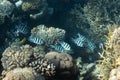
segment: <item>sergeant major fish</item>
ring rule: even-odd
[[[44,44],[44,42],[41,38],[34,36],[30,36],[28,40],[33,43],[40,45]]]
[[[64,52],[64,48],[62,46],[58,45],[51,45],[49,46],[55,50],[55,51],[60,52]]]
[[[76,44],[76,45],[80,47],[84,47],[86,43],[87,39],[82,35],[79,33],[76,35],[79,37],[75,38],[71,38],[72,42]]]

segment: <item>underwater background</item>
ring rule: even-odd
[[[120,22],[120,0],[0,0],[0,80],[120,80]]]

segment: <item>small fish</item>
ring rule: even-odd
[[[20,44],[24,44],[26,42],[26,38],[24,38],[18,43]]]
[[[40,45],[44,44],[44,42],[41,38],[34,36],[30,36],[28,40],[33,43]]]
[[[72,41],[78,46],[83,47],[84,45],[84,44],[79,38],[75,39],[72,38]]]
[[[95,47],[96,48],[95,44],[90,41],[88,41],[88,46],[91,51],[94,52]]]
[[[60,52],[64,52],[64,48],[62,46],[58,45],[51,45],[49,46],[55,50],[55,51]]]
[[[74,38],[71,39],[73,43],[74,42],[77,46],[81,47],[84,47],[86,43],[86,41],[87,39],[82,35],[78,33],[77,35],[78,37],[74,39]]]
[[[71,51],[71,46],[67,43],[63,41],[64,42],[60,42],[60,44],[64,49],[69,51],[70,49]]]
[[[19,37],[19,33],[23,34],[27,34],[28,32],[28,27],[26,23],[20,23],[17,25],[15,25],[16,33]]]

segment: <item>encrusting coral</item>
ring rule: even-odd
[[[111,27],[114,26],[119,27],[113,30],[109,30],[108,37],[107,35],[107,40],[105,44],[105,48],[103,48],[103,52],[99,54],[101,55],[99,56],[103,59],[102,60],[98,60],[98,64],[99,63],[96,67],[96,70],[99,72],[97,76],[99,76],[97,77],[101,79],[99,80],[109,80],[107,79],[112,80],[118,80],[120,79],[119,77],[113,78],[113,77],[117,76],[113,74],[116,73],[114,74],[119,74],[119,70],[120,64],[119,62],[120,58],[119,49],[120,51],[120,46],[119,42],[120,36],[119,37],[120,33],[120,27],[117,26],[119,25],[110,25],[112,26],[108,25]],[[113,71],[116,70],[118,71]]]
[[[6,72],[3,71],[3,74],[6,76],[1,80],[45,80],[45,78],[39,74],[35,72],[36,71],[32,68],[26,68],[28,67],[24,68],[16,68],[10,71]]]
[[[65,34],[65,30],[57,28],[51,27],[47,27],[44,25],[40,25],[36,27],[31,30],[31,36],[33,36],[34,38],[34,36],[38,37],[44,41],[46,46],[53,45],[51,44],[56,44],[61,41],[64,40]]]

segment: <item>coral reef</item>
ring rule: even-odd
[[[45,78],[39,74],[38,74],[33,70],[35,69],[29,68],[17,68],[10,71],[6,72],[3,71],[4,76],[6,76],[1,80],[45,80]]]
[[[73,67],[73,59],[72,58],[69,54],[65,53],[61,53],[63,54],[56,52],[50,52],[46,54],[45,57],[46,58],[50,60],[52,59],[56,59],[54,60],[59,62],[59,67],[58,65],[59,69],[69,69]]]
[[[120,66],[117,68],[115,68],[110,71],[110,74],[109,77],[110,75],[109,80],[120,80]]]
[[[37,58],[39,59],[33,60],[33,61],[29,63],[29,66],[33,68],[34,70],[42,75],[47,76],[54,76],[56,71],[55,72],[56,66],[55,67],[54,63],[49,63],[51,62],[47,60],[49,59]]]
[[[51,76],[55,74],[55,68],[56,68],[53,63],[52,63],[48,60],[41,56],[40,49],[38,53],[35,49],[28,45],[21,46],[11,45],[13,46],[9,47],[3,52],[2,59],[1,59],[4,70],[9,71],[7,70],[11,70],[15,68],[22,67],[20,68],[27,67],[31,67],[37,72],[45,76]],[[42,50],[41,52],[43,52]]]
[[[49,27],[49,28],[44,25],[40,25],[36,27],[31,30],[31,36],[35,36],[40,38],[44,41],[46,46],[49,46],[53,44],[56,44],[61,41],[64,40],[65,34],[65,30],[59,29],[60,28]]]
[[[2,56],[3,56],[1,60],[2,62],[3,68],[6,70],[10,70],[17,67],[23,67],[27,66],[30,60],[30,58],[33,54],[33,50],[31,46],[27,45],[21,47],[19,46],[14,45],[16,46],[11,45],[13,46],[7,48],[3,53]]]
[[[1,0],[0,3],[0,25],[4,23],[5,21],[6,16],[9,17],[13,11],[14,9],[14,5],[10,2],[6,0]]]
[[[81,56],[80,58],[79,56],[76,60],[76,65],[78,68],[78,75],[77,75],[79,80],[85,80],[83,79],[87,80],[86,79],[94,80],[94,78],[91,79],[92,75],[92,71],[94,70],[95,64],[96,63],[83,63]],[[95,78],[95,80],[96,80],[96,79]]]
[[[56,74],[57,76],[61,76],[60,80],[62,78],[66,79],[67,78],[73,77],[72,76],[77,74],[78,70],[77,66],[75,65],[73,59],[69,54],[65,53],[51,52],[50,52],[46,54],[45,57],[46,58],[50,60],[50,61],[56,65]]]
[[[53,9],[48,7],[48,5],[47,0],[23,0],[23,2],[21,6],[22,11],[27,12],[28,13],[30,18],[32,19],[36,19],[34,20],[39,19],[45,16],[45,15],[49,16],[48,15],[50,16],[53,12]]]
[[[102,0],[97,1],[99,0],[89,0],[86,6],[83,8],[85,17],[87,18],[89,25],[90,23],[90,29],[89,27],[86,31],[90,30],[89,31],[89,37],[90,35],[93,39],[95,35],[97,37],[100,39],[104,35],[108,33],[108,29],[107,29],[106,25],[111,24],[115,24],[113,23],[119,24],[120,20],[120,12],[119,14],[120,10],[119,11],[120,4],[119,6],[120,2],[119,0],[113,1],[115,0],[106,0],[108,1]]]
[[[76,34],[76,32],[80,31],[83,32],[84,30],[85,29],[90,27],[88,22],[84,14],[82,13],[84,13],[82,8],[80,4],[75,4],[73,8],[67,13],[66,14],[66,15],[61,18],[64,22],[63,21],[64,25],[63,26],[65,30],[69,32],[70,34],[72,32]],[[66,18],[65,19],[65,20],[62,19]]]
[[[1,52],[0,60],[1,58],[0,65],[0,72],[3,72],[0,76],[0,80],[119,80],[120,78],[120,32],[120,0],[0,0],[0,41],[1,39],[0,46],[0,54]],[[31,33],[30,31],[31,28]]]
[[[46,6],[46,0],[23,0],[22,9],[24,11],[30,11],[35,10],[39,10],[39,9],[44,7],[45,4]]]
[[[103,48],[103,52],[99,54],[101,55],[99,56],[103,59],[102,60],[98,60],[99,63],[96,67],[97,72],[99,72],[97,76],[99,76],[97,77],[101,79],[99,80],[108,80],[110,78],[110,80],[111,80],[111,79],[116,80],[113,72],[111,72],[115,70],[113,69],[117,69],[118,71],[118,75],[119,73],[119,69],[116,68],[119,68],[120,64],[119,62],[120,58],[119,49],[120,51],[119,47],[120,48],[119,40],[120,36],[119,37],[120,33],[120,28],[117,28],[113,30],[113,27],[112,26],[114,26],[118,27],[118,25],[112,25],[111,24],[112,29],[109,29],[109,34],[108,32],[107,40],[105,44],[105,48]],[[115,73],[116,75],[116,72]]]
[[[12,13],[14,9],[14,5],[10,2],[6,0],[4,0],[0,2],[0,13],[4,15],[8,16]]]
[[[108,1],[102,0],[88,0],[87,4],[84,5],[84,7],[81,7],[81,4],[76,4],[75,3],[74,8],[72,8],[67,14],[66,12],[65,18],[66,18],[63,23],[64,23],[64,28],[66,31],[67,29],[70,35],[72,31],[73,32],[82,32],[87,35],[87,37],[93,41],[94,41],[95,44],[98,44],[104,36],[102,35],[106,35],[108,32],[108,27],[107,29],[106,25],[111,24],[120,24],[120,15],[119,11],[120,12],[119,8],[120,6],[119,7],[120,2],[119,0],[113,1],[115,0],[106,0]],[[64,15],[61,19],[62,20],[64,19]],[[69,31],[68,29],[69,27]],[[94,37],[95,36],[97,37]]]

